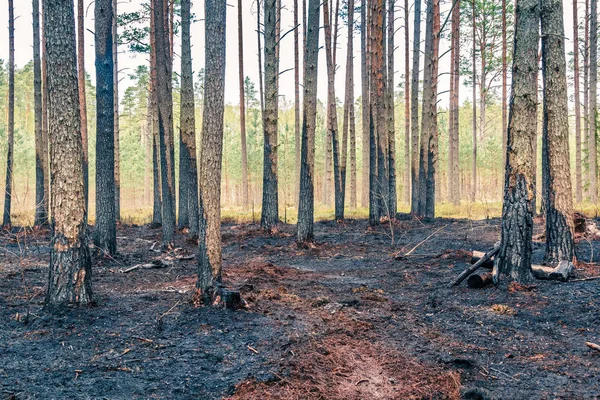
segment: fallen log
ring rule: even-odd
[[[554,268],[546,266],[536,265],[532,265],[532,270],[533,274],[537,279],[548,280],[554,280],[567,281],[572,274],[574,269],[573,264],[567,261],[561,261],[558,266]]]
[[[151,263],[139,264],[135,265],[127,269],[123,270],[122,269],[122,273],[128,273],[134,271],[138,269],[156,269],[165,268],[173,266],[173,265],[172,261],[167,261],[159,259],[155,259],[150,262]]]
[[[488,252],[482,257],[474,264],[460,274],[457,278],[452,284],[453,287],[459,284],[479,268],[486,262],[492,259],[498,252],[500,248],[500,242],[497,242],[492,250]]]
[[[590,342],[588,342],[584,343],[591,349],[598,351],[600,351],[600,345]]]
[[[475,273],[469,276],[467,280],[467,285],[471,288],[477,289],[482,288],[492,283],[492,276],[491,272],[485,272],[480,274]]]
[[[471,260],[471,264],[474,264],[482,258],[486,253],[479,251],[473,251],[472,254]],[[493,269],[494,263],[494,257],[492,257],[481,265],[481,268],[492,269]]]

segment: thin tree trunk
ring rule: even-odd
[[[159,142],[161,166],[162,202],[162,245],[165,250],[172,248],[173,244],[173,236],[175,228],[175,187],[174,164],[173,117],[172,84],[172,65],[168,26],[165,22],[168,10],[162,0],[157,0],[153,8],[155,24],[155,29],[157,84]]]
[[[584,52],[583,56],[584,60],[584,82],[583,86],[584,96],[584,102],[583,106],[584,110],[584,147],[589,158],[589,131],[590,127],[589,108],[589,35],[589,0],[585,0],[584,36]],[[587,176],[589,183],[589,162],[587,166],[588,167]],[[589,197],[589,185],[586,190]]]
[[[295,172],[296,182],[300,182],[301,147],[300,116],[300,86],[299,47],[299,36],[298,32],[299,28],[298,15],[298,0],[294,0],[293,4],[294,24],[294,86],[295,90],[294,103],[294,133],[295,155]],[[299,183],[295,185],[294,200],[294,204],[299,205]]]
[[[118,28],[117,21],[118,13],[117,8],[118,0],[113,0],[113,16],[114,16],[112,24],[113,34],[113,52],[114,62],[113,66],[114,70],[113,76],[114,76],[114,120],[114,148],[115,156],[114,158],[115,186],[114,192],[115,196],[115,212],[116,220],[120,221],[120,198],[121,200],[120,187],[121,176],[120,169],[120,134],[119,111],[119,86],[118,53]]]
[[[573,46],[574,68],[574,96],[575,118],[575,136],[576,150],[575,154],[576,160],[575,199],[578,204],[581,203],[583,198],[582,183],[581,152],[581,116],[580,93],[579,51],[578,26],[578,17],[577,13],[578,9],[577,1],[573,0]]]
[[[92,302],[92,283],[91,264],[85,220],[85,201],[83,187],[82,145],[80,131],[80,112],[77,82],[77,57],[76,53],[74,4],[72,0],[43,1],[44,19],[44,29],[46,40],[48,91],[50,108],[49,113],[49,127],[51,146],[52,201],[53,235],[51,246],[49,277],[46,299],[46,304],[53,307],[68,304],[88,304]]]
[[[419,107],[418,103],[419,99],[419,89],[420,51],[421,31],[420,27],[421,23],[421,1],[416,1],[414,5],[414,22],[413,45],[413,58],[411,90],[411,214],[418,214],[419,190]]]
[[[391,218],[395,218],[397,211],[396,171],[396,167],[395,156],[396,152],[395,135],[395,120],[394,75],[394,56],[395,44],[394,37],[395,31],[394,16],[395,0],[390,0],[388,14],[388,48],[387,54],[388,58],[387,87],[387,95],[388,107],[387,118],[388,140],[389,197],[388,204],[388,213]]]
[[[361,101],[362,129],[362,190],[361,203],[363,207],[368,207],[370,200],[370,166],[370,109],[369,100],[370,94],[369,75],[369,71],[367,59],[367,26],[368,22],[367,17],[367,0],[361,0],[361,83],[362,97]]]
[[[350,148],[350,206],[354,208],[357,206],[356,191],[356,149],[355,126],[354,103],[354,53],[353,41],[354,33],[354,1],[348,2],[348,29],[347,50],[345,99],[343,129],[342,148],[342,177],[343,193],[345,197],[346,189],[346,151],[349,140]]]
[[[239,80],[240,106],[240,129],[241,151],[242,183],[242,204],[246,209],[249,204],[248,174],[247,157],[246,130],[246,116],[245,101],[244,84],[243,45],[243,29],[242,6],[242,0],[238,0],[238,44]]]
[[[496,259],[498,271],[508,275],[519,283],[528,283],[534,280],[531,270],[532,240],[534,204],[532,200],[535,187],[533,169],[533,143],[536,139],[537,131],[537,85],[539,26],[539,13],[538,0],[516,0],[516,13],[514,51],[512,73],[512,85],[507,137],[507,157],[500,250]],[[497,284],[498,277],[494,276]]]
[[[404,98],[404,104],[405,108],[404,113],[405,135],[405,146],[404,150],[405,164],[404,189],[404,199],[405,203],[409,204],[411,198],[410,194],[411,178],[411,164],[410,160],[411,150],[410,140],[411,136],[410,105],[410,59],[409,12],[409,0],[404,0],[404,23],[405,45],[405,51]]]
[[[13,184],[13,155],[14,151],[15,99],[15,55],[14,32],[14,11],[13,0],[8,0],[9,50],[9,63],[8,86],[8,109],[7,156],[5,190],[5,197],[3,219],[3,224],[6,228],[11,226],[11,208]]]
[[[96,62],[96,103],[97,107],[96,124],[97,128],[96,139],[96,217],[94,243],[96,247],[110,255],[116,254],[116,238],[115,189],[115,174],[114,105],[114,77],[113,36],[114,28],[112,24],[113,18],[113,5],[110,0],[96,0],[95,5],[95,40]]]
[[[544,85],[544,112],[543,139],[546,144],[546,189],[544,193],[545,199],[546,223],[546,249],[545,260],[548,264],[565,260],[570,262],[574,259],[573,222],[573,213],[572,194],[569,155],[568,103],[564,35],[563,9],[561,0],[540,0],[542,42],[542,65]]]
[[[258,1],[257,6],[257,39],[258,53],[259,79],[259,92],[261,112],[261,119],[264,128],[265,109],[264,100],[264,90],[263,75],[264,73],[262,60],[263,50],[261,46],[261,34],[263,31],[261,27],[260,12],[260,1]]]
[[[86,92],[85,71],[85,66],[84,13],[84,7],[83,0],[77,0],[77,6],[78,12],[77,27],[78,31],[77,35],[78,39],[78,84],[81,119],[81,132],[83,152],[83,166],[84,192],[86,216],[85,218],[87,223],[89,199],[89,180],[88,165],[89,161],[88,152],[87,112]]]
[[[43,109],[42,104],[42,78],[40,48],[40,5],[39,0],[32,0],[33,32],[33,55],[34,77],[34,102],[35,124],[35,141],[36,163],[36,209],[34,225],[39,227],[47,222],[47,213],[45,207],[45,189],[44,178],[47,167],[44,163],[45,158],[44,154],[47,153],[47,146],[44,150],[42,133],[43,129],[42,118]]]
[[[278,211],[278,178],[277,174],[278,162],[278,89],[279,60],[277,56],[277,47],[279,40],[277,33],[278,19],[277,0],[265,0],[264,13],[265,44],[264,48],[265,64],[265,81],[264,136],[264,156],[262,212],[261,219],[261,227],[269,232],[275,227],[279,220]]]
[[[50,209],[51,195],[50,178],[51,174],[50,163],[50,145],[48,127],[49,129],[48,112],[48,99],[49,95],[48,90],[47,65],[46,36],[44,22],[41,29],[42,35],[41,65],[42,71],[42,163],[44,167],[44,208],[46,212],[45,221],[49,223],[51,219],[51,207]]]
[[[154,12],[151,12],[150,21],[150,84],[151,88],[150,92],[152,127],[152,149],[153,171],[153,215],[152,226],[157,227],[162,225],[162,192],[160,167],[159,130],[158,105],[157,86],[156,44],[156,29]]]
[[[320,0],[309,0],[308,23],[306,27],[306,35],[303,68],[304,66],[304,82],[301,157],[301,173],[297,231],[297,242],[303,244],[313,240],[314,210],[314,172],[317,89],[318,65],[320,4]]]
[[[180,183],[184,188],[184,202],[183,207],[187,212],[189,231],[190,238],[198,235],[199,216],[198,211],[198,175],[196,154],[195,111],[195,106],[193,76],[190,27],[191,19],[191,0],[181,0],[181,35],[182,39],[181,60],[181,80],[180,137],[183,145],[180,149],[180,159],[187,161],[185,165],[180,164],[180,176],[184,177],[183,182],[180,178]]]
[[[590,176],[589,180],[590,194],[590,201],[595,204],[598,200],[597,191],[597,150],[596,141],[597,119],[597,68],[598,60],[597,56],[598,36],[597,0],[590,0],[590,40],[589,44],[590,48],[589,75],[589,85],[590,89],[589,98],[590,103],[588,112],[589,124],[589,164]]]
[[[502,141],[503,167],[506,163],[507,125],[507,22],[507,0],[502,0],[502,100]]]
[[[472,0],[472,106],[473,110],[472,114],[472,146],[471,191],[471,203],[475,202],[477,191],[477,116],[476,93],[477,78],[476,73],[476,27],[475,4],[475,0]]]
[[[217,296],[222,277],[222,254],[220,225],[221,179],[221,174],[223,139],[223,130],[226,42],[226,2],[218,0],[206,0],[205,4],[206,10],[206,35],[213,39],[206,42],[205,50],[206,65],[205,70],[206,77],[204,95],[202,155],[202,161],[200,169],[201,182],[200,189],[200,217],[199,256],[197,288],[197,296],[205,302],[213,302]]]
[[[455,205],[460,205],[460,183],[459,178],[460,174],[459,165],[459,100],[460,78],[460,0],[457,0],[453,6],[452,15],[452,37],[451,72],[451,84],[449,116],[449,153],[448,176],[448,191],[451,202]]]

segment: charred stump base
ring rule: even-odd
[[[195,306],[209,306],[231,310],[239,310],[248,308],[246,302],[243,300],[239,291],[223,287],[217,287],[215,288],[211,288],[204,290],[197,288],[193,297],[193,302]]]

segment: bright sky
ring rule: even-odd
[[[227,103],[237,104],[239,100],[238,75],[237,2],[230,0],[227,15],[227,48],[225,97]],[[31,1],[20,0],[15,2],[15,17],[16,65],[22,66],[32,59],[32,16]],[[258,75],[256,21],[256,5],[254,0],[243,0],[244,4],[243,16],[244,20],[244,74],[257,83]],[[196,0],[191,8],[197,19],[192,26],[192,51],[194,71],[201,69],[204,64],[204,1]],[[403,11],[397,10],[396,17],[395,85],[397,85],[404,72],[404,42],[403,15]],[[86,69],[94,81],[94,74],[93,0],[84,0],[87,8],[86,23]],[[342,26],[338,43],[336,83],[336,95],[343,100],[345,71],[347,30]],[[145,56],[126,53],[122,48],[119,54],[119,64],[121,83],[121,93],[129,84],[127,75],[139,65],[148,63]],[[280,63],[280,71],[294,68],[294,49],[293,34],[289,33],[282,41]],[[0,58],[8,59],[8,17],[7,2],[2,1],[0,8],[0,20],[5,29],[0,29]],[[449,60],[449,51],[440,61],[440,81],[439,88],[441,104],[445,104],[447,100]],[[280,93],[287,101],[292,102],[294,97],[294,73],[292,69],[280,76]],[[322,102],[326,100],[327,88],[324,52],[319,53],[319,70],[318,95]],[[282,34],[293,26],[293,0],[282,0]],[[563,3],[565,10],[565,31],[567,52],[572,52],[572,3]],[[360,97],[360,36],[355,32],[355,96]],[[141,0],[119,0],[119,12],[133,11],[140,8]],[[461,85],[461,101],[469,99],[471,90]],[[440,54],[444,54],[449,47],[447,40],[442,40]],[[177,55],[174,61],[175,72],[179,70],[180,61]],[[175,38],[175,52],[179,55],[180,40]],[[442,6],[443,13],[447,12],[450,3]],[[424,39],[425,22],[422,22],[422,39]],[[583,10],[580,6],[579,19],[583,20]],[[411,36],[413,18],[411,14],[410,21]],[[319,43],[323,47],[324,41],[322,36]],[[299,60],[302,69],[302,55]],[[423,3],[423,18],[425,8]],[[412,41],[410,47],[412,52]]]

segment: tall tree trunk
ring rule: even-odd
[[[172,65],[168,26],[166,20],[168,10],[162,0],[155,0],[153,8],[155,27],[157,86],[159,142],[161,166],[162,202],[162,245],[165,250],[172,248],[173,244],[173,235],[175,228],[175,187],[174,164],[173,117],[172,84]]]
[[[45,32],[44,21],[41,29],[42,35],[42,40],[41,44],[42,48],[41,52],[42,94],[42,163],[44,167],[44,208],[46,212],[45,219],[46,222],[50,223],[51,219],[51,210],[50,206],[51,196],[50,178],[51,174],[50,163],[50,149],[49,134],[48,130],[49,126],[48,115],[48,105],[49,95],[48,90],[47,67],[46,33]]]
[[[206,59],[203,121],[202,162],[200,168],[200,212],[199,262],[198,269],[197,294],[205,303],[213,300],[217,297],[222,274],[222,254],[220,225],[221,177],[223,138],[224,95],[226,44],[226,2],[219,0],[205,0],[206,13],[205,28],[206,35],[213,39],[206,42],[205,50],[205,61]]]
[[[566,260],[571,262],[574,258],[573,225],[573,213],[572,194],[569,156],[568,104],[564,34],[563,9],[561,0],[541,0],[540,5],[542,40],[542,66],[544,85],[544,100],[543,139],[547,147],[545,165],[547,169],[545,176],[547,180],[545,193],[546,229],[546,247],[545,262],[550,263]]]
[[[298,0],[294,0],[293,4],[294,24],[294,86],[295,90],[294,103],[294,133],[295,155],[295,178],[298,183],[295,187],[294,196],[294,203],[297,207],[299,204],[299,190],[300,174],[301,152],[300,114],[300,85],[299,48],[299,36],[298,32],[299,28],[298,15]]]
[[[455,205],[460,205],[460,190],[459,149],[459,100],[460,78],[460,0],[458,0],[453,4],[452,15],[452,28],[451,75],[449,119],[449,153],[448,176],[448,191],[451,202]]]
[[[502,100],[502,141],[503,167],[506,163],[506,155],[507,133],[507,22],[507,0],[502,0]]]
[[[354,33],[354,1],[348,1],[348,28],[347,51],[345,89],[345,98],[343,128],[342,149],[341,157],[343,193],[345,197],[346,179],[346,151],[349,141],[350,147],[349,151],[350,153],[350,206],[355,208],[357,206],[356,191],[356,149],[354,103],[354,53],[353,41]]]
[[[428,0],[427,7],[426,35],[425,44],[425,62],[423,82],[423,97],[421,138],[419,172],[419,216],[430,219],[434,218],[435,204],[435,169],[437,162],[437,146],[438,142],[437,123],[437,80],[439,45],[439,31],[440,27],[439,6],[438,0]]]
[[[334,174],[335,208],[335,218],[338,222],[344,219],[344,203],[342,179],[343,172],[340,163],[340,156],[341,152],[339,148],[337,113],[335,91],[335,76],[334,51],[332,45],[332,40],[333,36],[330,18],[329,4],[329,0],[324,0],[323,4],[325,47],[328,89],[327,96],[327,153],[329,153],[329,143],[331,140],[331,148],[332,152],[327,162],[333,161]],[[328,171],[325,181],[324,193],[328,199],[327,193],[331,187],[330,183],[330,174]],[[328,164],[326,170],[330,167]]]
[[[42,77],[41,66],[40,43],[40,5],[39,0],[32,0],[33,32],[33,53],[34,87],[34,103],[35,125],[35,142],[36,164],[36,180],[35,215],[34,226],[40,226],[46,223],[47,219],[47,213],[45,207],[45,189],[44,178],[47,167],[44,162],[45,158],[44,154],[47,153],[47,146],[44,150],[42,133],[43,129],[42,120]]]
[[[47,68],[49,104],[49,128],[51,145],[52,205],[53,234],[50,259],[49,280],[45,302],[52,307],[67,304],[88,304],[92,302],[91,261],[89,251],[85,220],[85,202],[83,188],[82,146],[80,131],[80,112],[77,79],[77,57],[76,53],[74,4],[72,0],[43,1],[44,19],[44,29],[46,40]]]
[[[584,148],[587,153],[587,157],[589,157],[589,130],[590,126],[589,115],[589,0],[585,0],[584,34],[583,58],[584,76],[583,90],[584,94],[583,110],[584,120],[584,131],[583,135],[584,141]],[[586,165],[588,169],[586,174],[589,182],[589,163]],[[587,186],[586,194],[589,196],[589,186]]]
[[[368,30],[367,26],[368,22],[367,17],[367,0],[361,0],[361,67],[361,107],[362,129],[362,184],[361,205],[366,208],[369,204],[370,198],[370,166],[370,109],[369,100],[370,94],[369,75],[369,71],[367,59],[368,54],[367,45],[367,36]]]
[[[277,56],[277,47],[279,40],[277,33],[278,17],[277,0],[264,0],[264,20],[265,44],[264,48],[265,66],[265,82],[264,135],[264,156],[262,212],[261,219],[261,227],[270,232],[278,222],[278,178],[277,174],[278,162],[278,86],[279,60]]]
[[[11,227],[11,208],[13,184],[13,164],[14,142],[14,128],[15,122],[14,118],[15,110],[15,58],[14,29],[14,11],[13,0],[8,0],[9,32],[9,59],[8,94],[8,109],[7,156],[5,190],[5,197],[3,219],[3,225],[7,227]]]
[[[238,44],[239,80],[240,106],[240,129],[241,151],[242,183],[242,205],[247,209],[249,202],[248,176],[247,157],[246,130],[246,116],[245,101],[244,84],[243,45],[243,29],[242,6],[242,0],[238,0]]]
[[[193,76],[190,27],[191,19],[191,0],[181,0],[181,35],[182,39],[181,60],[181,95],[180,122],[181,130],[180,135],[183,145],[180,149],[180,159],[187,161],[185,165],[180,164],[180,176],[184,176],[184,180],[179,179],[184,188],[184,200],[183,209],[187,210],[188,217],[189,235],[193,237],[197,236],[199,220],[198,209],[198,175],[196,154],[195,111],[195,106]]]
[[[411,214],[418,214],[419,190],[419,115],[419,107],[418,103],[419,99],[420,42],[421,40],[421,1],[416,1],[414,5],[414,22],[413,45],[413,60],[411,84],[411,177]]]
[[[96,103],[97,107],[96,124],[97,128],[96,143],[96,218],[94,242],[96,247],[110,255],[116,254],[116,238],[115,189],[115,172],[114,107],[114,91],[113,24],[113,6],[110,0],[97,0],[95,4],[95,40],[96,62]]]
[[[598,35],[597,0],[590,0],[590,42],[589,81],[590,92],[589,95],[589,137],[589,165],[590,175],[589,179],[590,195],[590,201],[595,204],[598,200],[597,191],[597,148],[596,141],[597,119],[597,67],[598,61],[597,57]]]
[[[575,118],[575,136],[576,150],[575,154],[576,160],[575,199],[578,204],[582,202],[583,197],[582,182],[581,153],[581,116],[580,93],[579,50],[578,14],[577,16],[578,6],[577,1],[573,0],[573,45],[574,67],[574,96]]]
[[[395,153],[396,155],[395,132],[395,114],[394,81],[394,57],[395,43],[394,39],[395,29],[395,18],[394,16],[395,0],[390,0],[388,14],[388,46],[387,55],[388,59],[387,86],[387,93],[388,108],[387,117],[388,140],[389,190],[389,198],[388,202],[389,214],[390,218],[395,218],[397,210],[396,172]]]
[[[114,70],[114,87],[113,91],[114,97],[114,149],[115,155],[114,159],[115,185],[114,193],[115,197],[115,215],[118,222],[120,219],[120,198],[121,200],[120,187],[121,176],[120,169],[120,134],[119,111],[119,87],[118,52],[118,26],[117,22],[118,12],[117,10],[118,0],[113,0],[113,20],[112,24],[113,34],[113,52],[114,62],[113,66]]]
[[[145,154],[144,177],[144,205],[147,205],[150,201],[150,189],[151,185],[150,181],[152,172],[152,147],[153,143],[152,136],[153,129],[152,124],[152,117],[153,113],[151,96],[153,90],[151,80],[149,78],[146,116],[145,139],[144,144]]]
[[[152,226],[157,227],[162,225],[162,191],[160,166],[160,151],[159,144],[160,142],[159,133],[158,101],[157,86],[156,42],[156,28],[154,12],[151,12],[150,21],[150,84],[151,88],[150,92],[152,127],[152,149],[153,171],[153,213]]]
[[[476,93],[477,80],[476,69],[476,25],[475,4],[475,0],[472,0],[472,106],[473,110],[472,114],[472,155],[471,198],[471,202],[475,202],[477,191],[477,116]]]
[[[308,23],[306,27],[306,35],[303,68],[304,82],[301,157],[301,173],[297,231],[297,243],[304,243],[314,240],[313,230],[314,218],[314,178],[315,146],[316,113],[317,95],[318,62],[319,38],[320,0],[309,0]]]
[[[536,139],[537,129],[537,85],[539,26],[539,0],[516,0],[516,18],[514,36],[514,51],[512,71],[512,84],[507,136],[507,156],[500,251],[497,258],[498,271],[506,274],[519,283],[528,283],[534,280],[531,270],[533,220],[534,206],[532,200],[535,187],[533,169],[533,143]]]
[[[83,167],[84,191],[86,218],[87,223],[89,197],[88,148],[87,115],[86,89],[85,74],[85,44],[84,35],[85,31],[84,26],[84,7],[83,0],[77,0],[78,18],[77,18],[78,55],[78,84],[81,119],[81,132],[83,152]]]
[[[410,111],[410,58],[409,13],[410,13],[408,0],[404,0],[404,18],[405,50],[404,98],[404,107],[405,143],[404,154],[405,160],[404,193],[404,199],[405,203],[410,204],[411,169],[410,154],[411,156],[410,144],[411,130]]]
[[[263,128],[264,130],[265,107],[264,100],[265,102],[264,89],[264,84],[263,82],[264,72],[262,60],[263,50],[261,46],[261,34],[262,32],[260,14],[261,16],[260,7],[260,0],[257,4],[257,34],[258,60],[259,74],[259,92],[261,112],[261,120],[263,124]]]

